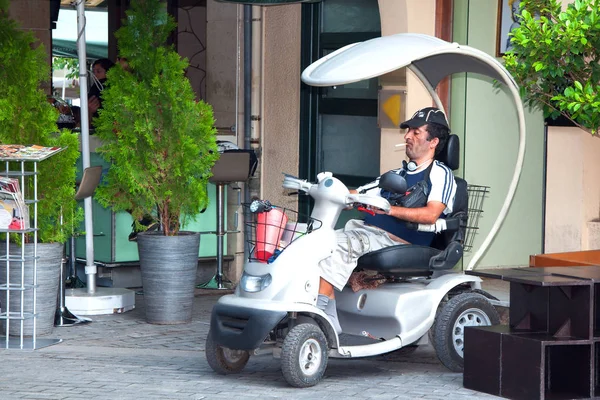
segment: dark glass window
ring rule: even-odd
[[[302,85],[300,171],[303,178],[314,180],[318,172],[330,171],[350,187],[357,186],[379,174],[380,156],[380,131],[377,124],[377,110],[378,78],[335,87],[315,88]],[[381,36],[379,9],[377,0],[323,0],[321,3],[303,5],[303,69],[321,57],[349,44],[367,40]]]

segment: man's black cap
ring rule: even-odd
[[[404,129],[409,128],[417,128],[426,124],[435,124],[440,125],[448,129],[448,133],[450,130],[446,118],[443,112],[437,108],[433,107],[427,107],[417,111],[410,119],[400,124],[400,128]]]

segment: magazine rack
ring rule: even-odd
[[[6,265],[6,283],[0,285],[0,320],[4,321],[4,338],[0,338],[0,348],[10,349],[33,350],[59,343],[63,339],[37,339],[36,335],[37,305],[37,292],[38,288],[37,275],[37,262],[39,258],[37,253],[38,225],[37,217],[38,209],[38,163],[62,150],[58,148],[42,148],[37,146],[1,145],[0,150],[0,161],[4,162],[4,170],[0,172],[2,176],[17,178],[24,196],[31,196],[23,200],[30,208],[30,227],[26,229],[0,229],[0,232],[5,233],[5,251],[0,257],[0,262]],[[15,254],[10,252],[9,233],[20,234],[21,250]],[[16,293],[20,298],[20,306],[18,311],[11,311],[11,293]],[[25,236],[31,233],[33,234],[33,252],[25,252]],[[10,324],[19,324],[19,334],[11,337],[10,332]],[[33,193],[25,193],[27,179],[33,179]],[[25,269],[27,263],[33,264],[32,279],[27,278]],[[20,279],[16,281],[12,280],[10,271],[14,268],[20,271]],[[32,320],[32,330],[25,329],[25,320]],[[15,148],[22,148],[21,152],[16,151],[10,152],[5,150],[11,146]],[[26,164],[32,164],[31,170],[26,170]],[[16,164],[19,169],[13,169]]]

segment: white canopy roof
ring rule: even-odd
[[[380,76],[400,68],[409,66],[420,71],[430,85],[435,88],[440,81],[447,76],[459,72],[473,72],[488,76],[507,84],[511,83],[516,86],[511,76],[497,60],[485,53],[471,47],[448,42],[428,35],[409,33],[381,37],[349,45],[338,50],[318,60],[305,69],[302,75],[302,80],[312,86],[330,86],[346,84]]]
[[[519,126],[519,146],[514,173],[506,198],[497,218],[483,243],[469,263],[467,270],[473,269],[490,244],[505,218],[515,193],[522,168],[525,152],[525,123],[523,107],[516,82],[500,62],[495,58],[481,51],[471,47],[448,42],[428,35],[407,33],[381,37],[346,46],[318,60],[306,68],[302,74],[302,81],[312,86],[331,86],[347,84],[380,76],[401,68],[406,67],[413,71],[422,81],[439,108],[443,109],[441,102],[434,89],[444,77],[460,72],[470,72],[488,76],[508,86],[517,110]]]

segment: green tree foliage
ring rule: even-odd
[[[79,60],[74,58],[54,57],[52,66],[54,70],[60,70],[65,69],[67,73],[65,77],[67,79],[73,79],[79,77]]]
[[[134,2],[123,27],[116,33],[120,55],[128,60],[128,69],[117,66],[108,71],[107,85],[102,94],[103,106],[95,123],[97,136],[101,138],[103,145],[98,151],[112,163],[106,179],[106,184],[99,188],[97,197],[102,204],[118,210],[130,210],[134,218],[139,219],[144,215],[156,215],[165,235],[177,235],[183,217],[197,215],[208,204],[207,185],[211,169],[218,157],[212,108],[203,101],[196,101],[189,81],[184,74],[187,64],[166,41],[175,24],[159,0],[143,0]]]
[[[49,80],[50,70],[43,46],[38,44],[32,33],[19,28],[16,22],[8,16],[8,1],[0,0],[0,83],[0,143],[9,144],[36,144],[44,146],[59,146],[67,149],[39,163],[38,190],[38,215],[39,241],[44,243],[65,242],[82,219],[82,213],[75,200],[76,162],[79,156],[78,136],[68,131],[59,132],[57,126],[58,112],[48,101],[41,85]],[[33,196],[33,179],[28,179],[26,191],[29,198]],[[14,165],[10,167],[20,169],[20,166]],[[26,168],[31,169],[29,162]],[[30,215],[34,212],[30,207]]]
[[[579,127],[593,134],[597,133],[600,126],[600,67],[599,63],[600,47],[600,21],[598,0],[575,0],[562,12],[559,0],[523,0],[521,4],[521,22],[519,27],[512,31],[513,50],[504,56],[506,68],[513,76],[521,88],[521,95],[532,105],[541,105],[546,117],[556,118],[561,115],[571,120]]]

